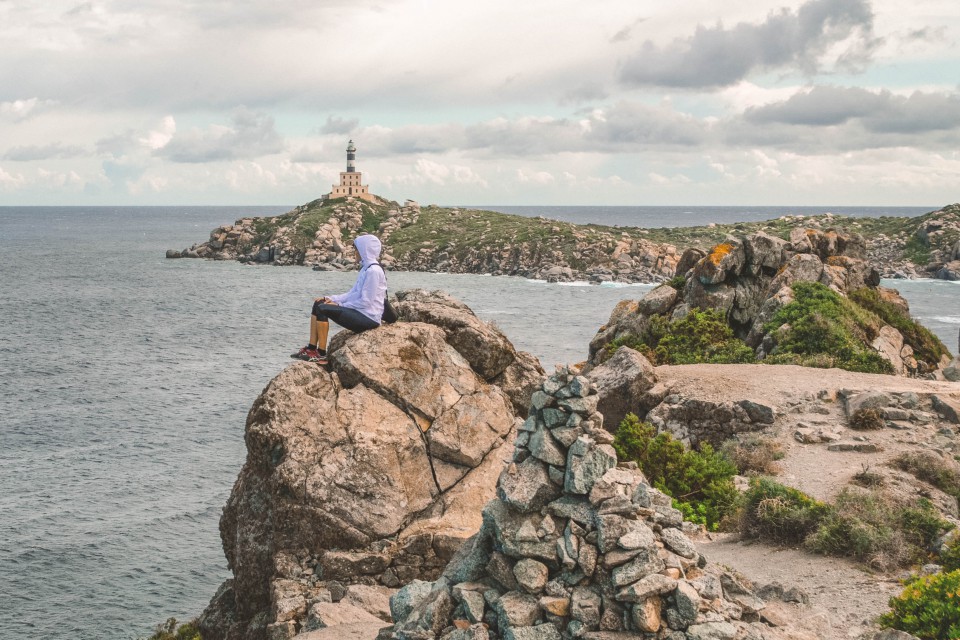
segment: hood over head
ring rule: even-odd
[[[362,265],[365,267],[372,263],[378,262],[382,247],[381,241],[375,235],[360,235],[354,241],[354,245],[360,254]]]

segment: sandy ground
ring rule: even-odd
[[[957,426],[939,420],[926,425],[905,424],[903,428],[864,432],[849,430],[841,403],[832,400],[838,390],[932,393],[960,398],[960,383],[912,379],[889,376],[787,366],[753,365],[658,366],[657,374],[676,394],[716,401],[748,399],[777,408],[776,424],[764,433],[780,441],[786,454],[778,480],[828,502],[849,485],[853,475],[865,468],[882,472],[887,478],[888,490],[910,495],[920,492],[948,503],[951,499],[928,487],[918,489],[916,480],[886,464],[901,452],[921,448],[958,452],[960,441],[955,434]],[[740,541],[735,534],[720,534],[698,542],[702,553],[712,562],[717,562],[742,573],[758,586],[774,582],[803,589],[810,597],[811,628],[820,628],[816,635],[828,639],[857,638],[874,627],[872,621],[887,609],[889,598],[903,591],[897,575],[871,572],[861,564],[839,558],[814,555],[801,550]],[[874,453],[828,451],[827,444],[802,444],[793,437],[798,427],[810,427],[835,433],[842,442],[876,444],[881,450]]]

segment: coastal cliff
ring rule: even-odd
[[[698,525],[686,522],[673,497],[655,488],[634,461],[620,458],[611,447],[623,419],[631,413],[693,448],[759,437],[784,451],[778,467],[764,470],[826,502],[844,496],[862,461],[885,486],[863,495],[888,501],[895,514],[929,502],[927,527],[936,534],[958,519],[956,491],[902,462],[916,458],[960,479],[960,469],[950,456],[959,453],[960,388],[953,382],[800,367],[751,364],[652,365],[641,352],[621,344],[600,362],[560,370],[548,380],[533,357],[515,350],[496,328],[479,320],[465,305],[440,292],[399,292],[400,323],[358,335],[342,332],[332,340],[330,370],[308,362],[291,365],[271,382],[251,408],[245,433],[248,455],[221,518],[221,536],[233,578],[223,584],[198,622],[205,640],[462,639],[646,637],[685,640],[744,637],[789,640],[905,637],[878,635],[872,617],[882,612],[894,590],[884,572],[868,579],[853,566],[832,575],[771,577],[768,564],[755,560],[770,548],[761,541],[724,562],[748,570],[747,576],[710,563],[711,553],[730,553]],[[855,422],[864,409],[875,410],[881,430],[863,433]],[[852,261],[831,277],[875,279]],[[727,274],[739,251],[733,246],[712,266]],[[942,369],[947,380],[960,380],[960,361]],[[706,254],[690,268],[691,276],[705,269]],[[804,235],[814,248],[830,238]],[[744,249],[742,267],[759,253]],[[833,239],[841,253],[859,250]],[[883,556],[883,571],[901,566]]]
[[[339,333],[330,345],[331,370],[308,362],[289,366],[266,387],[249,412],[245,434],[248,456],[221,517],[220,528],[225,554],[234,577],[223,584],[199,622],[205,639],[247,640],[290,637],[309,626],[310,606],[324,602],[351,585],[373,593],[417,579],[436,579],[462,541],[479,528],[481,505],[489,499],[518,424],[523,421],[531,392],[544,374],[534,357],[516,351],[496,328],[480,321],[465,306],[440,293],[407,292],[397,304],[402,322],[358,335]]]
[[[866,256],[878,269],[881,277],[960,279],[960,205],[951,205],[916,218],[852,218],[827,214],[812,217],[784,216],[773,220],[699,227],[650,229],[586,225],[462,208],[423,207],[412,201],[400,204],[347,199],[312,201],[280,216],[244,218],[211,231],[209,240],[186,249],[167,251],[168,258],[191,257],[240,261],[253,264],[306,265],[325,270],[348,270],[355,267],[349,241],[359,233],[377,233],[384,243],[383,264],[398,270],[509,275],[552,281],[662,282],[676,275],[681,252],[689,247],[707,250],[730,234],[764,233],[787,240],[795,229],[833,230],[862,236]]]

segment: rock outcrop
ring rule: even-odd
[[[793,229],[789,242],[763,233],[728,238],[707,253],[691,248],[681,257],[680,264],[688,267],[682,287],[663,285],[654,289],[639,301],[625,300],[618,304],[605,324],[590,343],[589,366],[597,365],[610,355],[608,346],[615,341],[644,335],[654,316],[675,320],[685,316],[694,308],[720,310],[736,336],[754,350],[760,360],[771,354],[777,343],[777,331],[769,331],[767,325],[781,308],[794,300],[793,285],[798,282],[820,283],[842,295],[865,288],[874,290],[883,302],[908,312],[908,304],[896,291],[879,287],[879,272],[865,258],[865,243],[859,236],[814,229]],[[921,360],[920,355],[895,327],[885,324],[870,340],[869,346],[889,362],[895,374],[916,375],[929,373],[946,364],[935,359],[929,362]]]
[[[395,628],[379,636],[408,640],[482,640],[492,638],[512,640],[608,639],[638,637],[669,639],[811,638],[802,634],[789,635],[761,621],[766,603],[735,576],[707,563],[684,533],[684,521],[667,496],[648,485],[640,472],[628,465],[620,466],[596,408],[598,397],[588,379],[563,369],[547,380],[532,398],[529,416],[516,439],[512,462],[499,478],[496,497],[483,508],[483,527],[459,552],[438,580],[412,582],[390,599]]]
[[[332,600],[331,592],[345,584],[396,587],[415,579],[435,580],[461,543],[481,527],[480,507],[493,496],[496,479],[503,467],[517,424],[523,422],[514,405],[528,406],[530,395],[522,392],[543,374],[533,356],[517,353],[496,329],[479,321],[467,307],[445,296],[420,291],[401,296],[401,317],[412,319],[357,335],[342,331],[330,344],[331,370],[311,363],[294,363],[268,384],[249,412],[245,433],[248,455],[220,520],[221,537],[233,578],[223,585],[200,620],[205,639],[251,640],[288,638],[333,614],[315,606]],[[519,384],[508,395],[495,381]]]

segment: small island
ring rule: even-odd
[[[372,195],[355,168],[355,147],[351,141],[347,150],[347,170],[329,193],[277,217],[246,217],[213,230],[208,240],[183,250],[167,250],[167,258],[204,258],[261,264],[313,266],[317,270],[350,270],[355,268],[349,241],[359,233],[376,233],[384,243],[383,265],[397,270],[522,276],[554,282],[587,281],[591,282],[660,283],[675,277],[682,252],[689,247],[706,251],[729,237],[762,232],[788,241],[810,229],[862,235],[867,258],[885,278],[935,278],[960,281],[960,204],[952,204],[918,217],[853,218],[828,213],[816,216],[784,216],[767,221],[656,229],[575,224],[540,217],[532,218],[484,210],[421,205],[411,199],[401,204]]]

